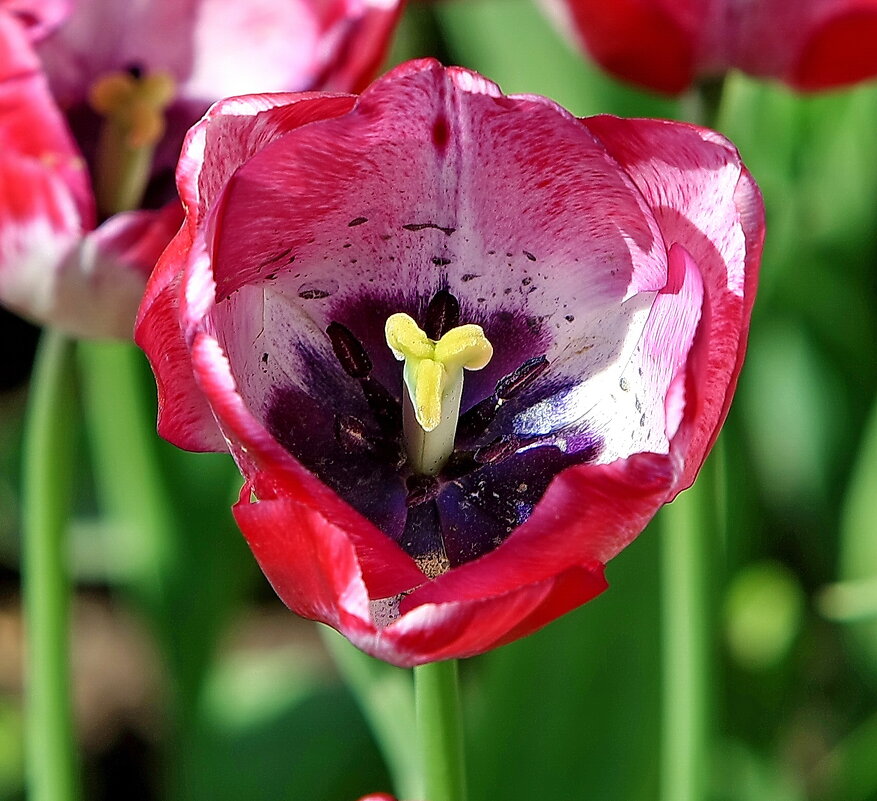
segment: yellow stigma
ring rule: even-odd
[[[94,110],[124,130],[130,147],[143,147],[154,145],[165,132],[164,112],[174,98],[175,82],[170,74],[162,72],[153,73],[138,79],[127,72],[112,72],[102,76],[90,87],[89,102]]]
[[[386,341],[396,358],[405,362],[403,377],[406,390],[405,405],[405,438],[410,461],[416,473],[437,474],[453,451],[463,380],[463,369],[478,370],[487,365],[493,354],[493,349],[480,326],[471,324],[459,326],[448,331],[438,341],[430,339],[408,314],[399,313],[389,316],[385,327]]]
[[[176,88],[173,78],[167,72],[156,72],[138,79],[127,72],[110,72],[97,79],[92,85],[88,97],[89,103],[96,112],[114,123],[124,130],[130,147],[145,147],[155,144],[164,134],[164,110],[171,104]]]
[[[139,77],[129,72],[112,72],[102,76],[90,87],[89,102],[94,110],[104,118],[97,150],[95,174],[96,197],[101,215],[106,216],[139,207],[151,175],[154,150],[166,129],[165,112],[172,101],[176,90],[174,79],[168,73],[158,72]]]

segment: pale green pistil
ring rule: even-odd
[[[137,77],[127,72],[113,72],[100,76],[90,87],[89,104],[104,119],[99,138],[95,179],[96,197],[100,213],[107,216],[139,207],[150,177],[155,148],[164,135],[166,126],[166,112],[176,95],[176,84],[169,73],[159,72]]]
[[[415,472],[427,475],[437,475],[453,451],[461,400],[464,369],[478,370],[487,365],[493,354],[493,349],[480,326],[472,324],[462,325],[449,330],[438,341],[430,339],[409,315],[397,312],[388,318],[385,329],[387,343],[397,359],[405,362],[403,376],[405,387],[403,427],[408,458]]]

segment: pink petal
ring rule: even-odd
[[[82,230],[92,225],[94,210],[85,166],[37,68],[38,64],[28,44],[26,31],[15,18],[0,10],[0,300],[21,313],[39,320],[52,319],[64,304],[63,291],[58,285],[58,272],[64,260],[78,241]]]
[[[152,274],[145,291],[134,327],[134,341],[147,353],[155,376],[158,392],[158,433],[179,447],[194,451],[225,451],[226,444],[217,426],[207,400],[198,388],[192,369],[191,358],[180,324],[179,315],[181,274],[176,267],[192,242],[189,231],[184,227],[171,242]]]
[[[597,117],[584,121],[635,182],[654,209],[667,246],[680,245],[695,263],[703,284],[704,308],[688,368],[684,416],[671,446],[680,466],[679,490],[689,485],[693,480],[726,415],[744,352],[764,231],[763,208],[759,192],[743,167],[733,146],[716,133],[695,127],[649,120],[631,121],[608,117]]]
[[[407,596],[402,605],[403,612],[419,604],[483,598],[510,592],[516,587],[546,580],[570,568],[606,563],[639,534],[667,497],[674,477],[668,457],[651,454],[640,454],[608,465],[585,465],[569,468],[556,477],[528,520],[511,534],[496,550],[440,576]]]
[[[872,0],[853,0],[853,2],[836,3],[833,15],[823,20],[819,26],[815,26],[801,48],[797,63],[793,64],[787,79],[794,86],[808,91],[846,86],[870,79],[877,75],[877,3]]]
[[[636,84],[669,94],[675,94],[685,90],[695,77],[697,35],[709,4],[652,0],[614,0],[610,4],[599,0],[542,0],[557,20],[559,30],[575,38],[605,70],[618,77]]]
[[[244,497],[235,508],[235,517],[261,567],[279,596],[298,614],[333,625],[364,650],[400,666],[473,655],[532,632],[559,615],[596,596],[605,586],[600,565],[574,568],[548,580],[517,587],[502,595],[473,599],[460,598],[438,605],[419,606],[382,630],[370,618],[369,603],[354,550],[348,537],[316,512],[287,498],[248,504]]]
[[[720,42],[725,42],[724,48],[727,53],[725,67],[734,66],[754,75],[774,77],[790,83],[795,88],[811,91],[849,84],[877,75],[877,56],[873,45],[877,22],[877,1],[868,0],[767,0],[749,5],[743,11],[735,10],[733,3],[726,1],[721,16],[715,15],[707,27],[702,45],[704,58]]]
[[[583,48],[610,73],[637,84],[671,94],[682,92],[699,78],[721,75],[734,67],[756,76],[777,78],[800,90],[811,91],[852,84],[877,75],[877,57],[873,44],[877,29],[877,2],[873,0],[763,0],[741,3],[736,0],[702,3],[685,0],[618,0],[610,4],[595,0],[542,0],[558,19],[561,30],[572,30]]]
[[[274,440],[260,422],[254,418],[242,400],[230,371],[228,361],[215,340],[200,332],[191,346],[193,368],[200,390],[205,394],[242,471],[249,479],[265,513],[287,499],[301,506],[301,515],[315,515],[316,525],[323,519],[345,531],[357,553],[365,580],[371,591],[382,597],[407,590],[422,580],[422,575],[411,558],[402,552],[396,544],[342,500],[330,489],[304,468]],[[277,503],[268,505],[273,498]]]
[[[377,72],[386,54],[393,33],[404,6],[399,0],[346,0],[347,14],[342,13],[325,37],[335,45],[330,57],[325,59],[324,71],[314,85],[330,91],[362,91]]]
[[[159,431],[163,437],[183,448],[196,451],[224,450],[225,443],[216,425],[210,408],[196,384],[184,335],[179,323],[181,272],[189,252],[200,209],[205,208],[229,174],[266,142],[324,114],[340,113],[352,104],[352,99],[338,97],[273,95],[231,99],[217,103],[189,134],[177,171],[179,193],[189,211],[186,224],[169,247],[146,292],[137,319],[135,339],[150,358],[159,388]],[[207,141],[211,145],[206,163],[202,163]]]
[[[545,330],[542,350],[560,375],[569,375],[584,388],[566,408],[571,420],[579,419],[603,392],[592,376],[622,370],[647,318],[654,292],[666,284],[666,251],[650,212],[626,177],[573,117],[543,98],[519,97],[497,99],[495,85],[474,83],[470,74],[426,62],[404,66],[364,94],[351,113],[301,128],[265,146],[231,177],[210,221],[213,241],[211,264],[218,300],[225,301],[209,314],[228,357],[248,404],[264,421],[274,386],[309,369],[283,339],[291,329],[315,332],[309,348],[326,351],[325,329],[341,308],[361,298],[401,291],[419,295],[436,291],[438,271],[423,268],[411,279],[411,264],[442,264],[442,279],[456,296],[489,300],[484,309],[504,308],[540,320]],[[519,367],[498,360],[472,381],[496,381],[506,371]],[[276,354],[267,370],[249,369],[264,351]],[[545,415],[538,411],[521,423],[532,435]],[[588,347],[566,348],[565,343],[579,336]],[[562,425],[556,403],[551,419]],[[469,315],[480,313],[473,302]]]
[[[403,666],[476,655],[528,635],[560,616],[594,598],[607,587],[600,564],[580,567],[575,566],[561,572],[546,580],[518,586],[506,594],[474,600],[452,600],[438,605],[424,604],[408,612],[382,632],[383,641],[393,644],[393,652],[403,658],[392,659],[384,653],[378,655]]]
[[[402,3],[395,0],[385,2],[356,0],[249,0],[245,3],[229,3],[225,0],[151,0],[133,5],[110,0],[75,0],[73,12],[60,30],[43,42],[39,52],[57,97],[66,107],[83,101],[90,86],[103,74],[137,65],[147,71],[168,71],[178,80],[180,100],[204,106],[219,98],[243,93],[320,89],[324,76],[332,88],[344,91],[360,87],[380,61]],[[329,66],[341,60],[341,65],[329,74]]]
[[[203,119],[192,128],[186,139],[177,170],[177,179],[180,196],[196,222],[216,197],[234,171],[273,140],[303,125],[347,112],[355,101],[352,95],[296,94],[253,95],[219,101],[208,112]]]
[[[324,611],[324,617],[317,617],[308,597],[307,583],[334,581],[330,576],[339,574],[335,568],[344,565],[344,588],[351,582],[360,582],[363,588],[360,615],[369,618],[369,597],[381,598],[397,595],[424,581],[423,575],[414,564],[390,539],[382,535],[364,548],[364,538],[350,535],[333,520],[331,509],[322,510],[287,495],[248,502],[251,485],[247,485],[235,510],[235,517],[262,567],[285,602],[299,613],[332,624],[331,615]],[[328,544],[330,555],[316,557],[308,555],[322,548],[323,543]],[[341,551],[354,560],[349,564],[338,556]],[[344,591],[339,592],[336,600],[343,598]]]
[[[20,23],[25,26],[32,41],[37,41],[44,37],[59,25],[69,13],[70,7],[70,0],[4,0],[2,10],[16,17]]]
[[[51,317],[52,323],[80,337],[131,339],[138,307],[142,299],[147,280],[158,258],[182,222],[183,214],[179,201],[173,201],[160,210],[127,212],[115,215],[91,232],[82,237],[58,267],[56,281],[56,306]]]

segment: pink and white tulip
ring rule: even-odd
[[[157,374],[161,434],[184,449],[231,451],[246,480],[234,515],[264,572],[290,609],[338,629],[361,649],[400,666],[472,655],[523,636],[604,590],[603,566],[637,535],[660,507],[692,483],[725,418],[743,358],[763,237],[763,211],[759,192],[730,142],[712,131],[679,123],[599,117],[578,119],[542,96],[507,96],[481,75],[428,60],[401,65],[359,95],[301,94],[243,97],[218,103],[188,135],[176,177],[188,216],[152,275],[135,331]],[[389,317],[409,314],[437,349],[458,323],[479,325],[493,349],[491,360],[465,375],[455,440],[435,470],[423,469],[409,437],[411,390],[391,347]]]

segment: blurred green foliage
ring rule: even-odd
[[[711,586],[716,613],[713,641],[711,801],[874,801],[877,797],[877,383],[877,85],[809,98],[732,74],[717,126],[735,142],[766,196],[768,234],[748,360],[726,431],[729,524]],[[244,656],[219,647],[228,625],[256,604],[279,606],[257,574],[228,514],[235,478],[229,460],[183,454],[155,442],[181,524],[168,575],[167,557],[119,530],[122,520],[105,514],[99,487],[90,482],[97,456],[82,443],[80,489],[73,545],[80,586],[96,587],[149,620],[174,704],[187,710],[177,722],[166,704],[157,749],[166,768],[154,768],[142,798],[350,801],[369,790],[389,789],[389,780],[360,713],[331,671],[270,647]],[[660,723],[660,635],[657,530],[651,529],[608,567],[609,592],[531,637],[463,665],[471,799],[589,798],[611,801],[653,801],[657,796]],[[681,116],[679,104],[618,85],[588,64],[561,39],[529,0],[450,0],[410,4],[391,61],[429,54],[479,70],[508,92],[548,94],[579,115]],[[15,573],[22,393],[7,393],[0,401],[0,553],[5,571]],[[20,708],[12,687],[0,699],[0,801],[21,798]],[[151,423],[154,408],[146,403],[139,421]],[[151,398],[148,376],[141,366],[142,393]]]

